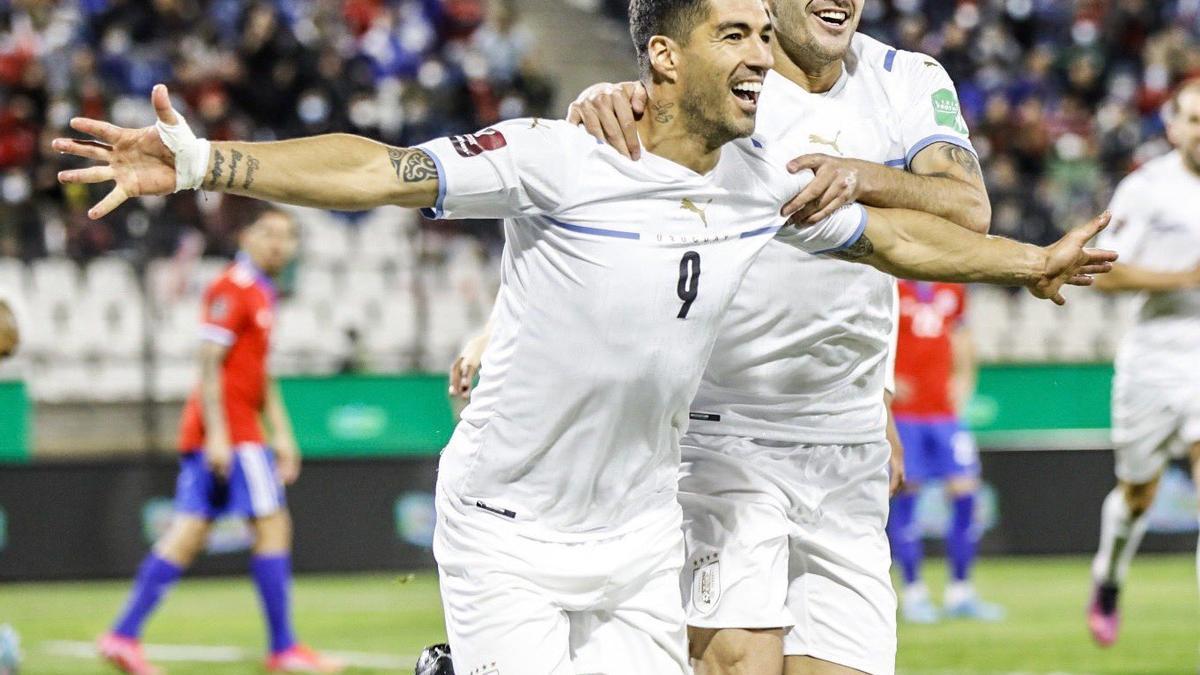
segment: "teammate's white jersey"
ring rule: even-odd
[[[886,413],[882,399],[890,337],[894,321],[894,278],[866,266],[807,255],[788,246],[768,245],[746,277],[727,314],[692,411],[691,433],[742,436],[799,443],[836,444],[875,442],[884,439]],[[951,79],[935,60],[922,54],[898,51],[860,33],[853,38],[842,77],[828,93],[813,95],[774,71],[768,75],[761,94],[756,135],[771,151],[791,157],[814,152],[860,159],[905,168],[917,154],[935,142],[948,142],[972,150]]]
[[[1196,216],[1196,206],[1200,201],[1200,178],[1186,167],[1181,155],[1176,151],[1151,161],[1124,179],[1116,190],[1110,208],[1113,215],[1112,225],[1099,237],[1099,246],[1118,251],[1121,263],[1165,272],[1186,271],[1200,265],[1200,223]],[[1123,340],[1116,361],[1117,377],[1134,377],[1140,380],[1162,381],[1183,380],[1194,384],[1200,368],[1200,288],[1162,293],[1138,293],[1136,321]]]
[[[441,460],[439,484],[462,509],[518,524],[525,536],[558,541],[605,535],[639,524],[638,515],[662,517],[658,507],[675,509],[680,438],[722,315],[747,268],[772,236],[812,253],[835,249],[857,240],[866,224],[865,210],[854,204],[816,227],[780,230],[780,206],[798,192],[806,179],[785,172],[786,160],[748,139],[726,145],[716,167],[704,176],[649,152],[634,163],[566,121],[510,120],[477,134],[437,140],[421,146],[437,163],[443,191],[435,211],[447,218],[505,217],[506,243],[501,266],[501,284],[491,319],[491,339],[483,358],[480,381]]]

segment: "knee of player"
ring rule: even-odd
[[[732,675],[763,672],[762,666],[781,667],[783,629],[753,630],[742,629],[714,631],[703,629],[699,635],[694,629],[689,629],[691,658],[708,666],[704,672],[716,675]]]
[[[1152,504],[1156,492],[1157,482],[1152,482],[1143,484],[1128,484],[1124,486],[1124,492],[1126,503],[1129,508],[1131,515],[1135,518],[1139,517],[1149,510]]]

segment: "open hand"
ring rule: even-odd
[[[790,162],[787,168],[792,174],[811,169],[814,173],[814,179],[798,194],[783,207],[781,215],[791,218],[790,222],[797,225],[814,224],[823,220],[842,207],[858,200],[862,193],[861,177],[862,161],[821,154],[809,154],[798,157]]]
[[[122,128],[103,121],[80,117],[70,120],[71,129],[92,136],[97,140],[81,140],[66,138],[55,139],[51,145],[56,151],[97,161],[98,165],[59,172],[58,178],[61,183],[90,184],[115,181],[115,186],[105,197],[88,211],[89,218],[97,219],[106,215],[130,198],[145,195],[165,195],[176,191],[175,155],[164,143],[156,127],[150,126],[137,129]],[[155,85],[151,97],[158,119],[167,124],[175,124],[179,119],[170,104],[167,88],[162,85]]]
[[[582,124],[591,135],[608,144],[626,157],[636,160],[640,158],[640,144],[636,128],[636,121],[645,112],[648,96],[645,87],[639,82],[626,82],[615,84],[603,83],[594,85],[583,91],[569,107],[567,121],[577,125]]]
[[[1060,292],[1063,285],[1090,286],[1093,282],[1091,275],[1110,272],[1119,255],[1115,251],[1087,248],[1086,244],[1108,226],[1112,214],[1105,212],[1087,224],[1074,228],[1058,241],[1044,249],[1047,255],[1042,276],[1028,285],[1030,292],[1038,298],[1049,299],[1059,305],[1066,304]]]

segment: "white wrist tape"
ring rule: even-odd
[[[183,117],[176,112],[177,122],[170,126],[160,120],[156,122],[156,127],[162,141],[175,156],[176,192],[192,189],[199,189],[206,174],[209,160],[211,145],[207,139],[198,139],[192,131]]]

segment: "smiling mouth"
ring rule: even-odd
[[[757,81],[749,81],[735,84],[731,87],[731,91],[736,98],[756,105],[761,91],[762,83]]]
[[[824,9],[815,13],[815,16],[821,21],[827,25],[834,28],[841,28],[847,23],[850,17],[847,11],[839,9]]]

